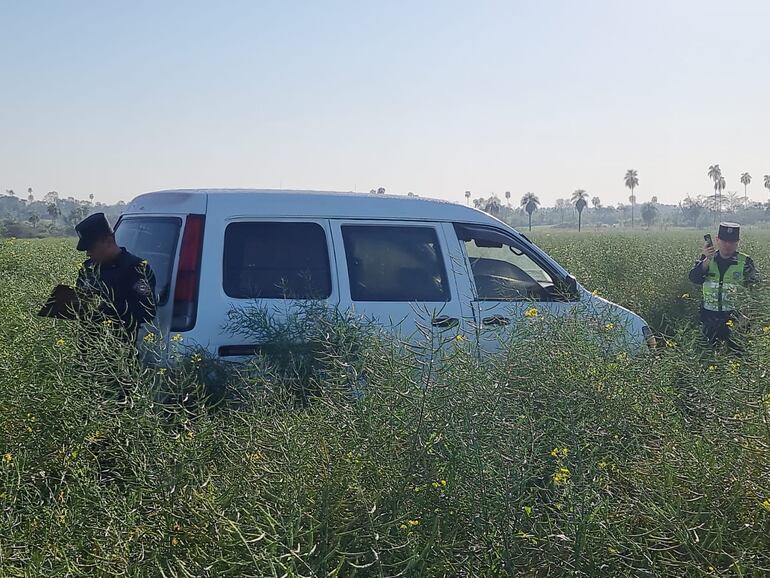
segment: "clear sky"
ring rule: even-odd
[[[0,189],[48,191],[112,202],[150,190],[181,187],[267,187],[366,190],[383,185],[388,191],[462,200],[465,189],[477,196],[510,190],[515,199],[532,190],[547,205],[581,187],[609,204],[628,200],[622,182],[626,168],[639,171],[638,199],[675,202],[688,193],[709,193],[708,165],[719,162],[730,190],[744,191],[737,178],[745,170],[753,175],[749,196],[763,201],[762,175],[770,173],[770,2],[764,1],[438,1],[164,1],[0,1]]]

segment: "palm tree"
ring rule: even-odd
[[[482,203],[482,210],[493,216],[497,217],[500,213],[501,205],[499,198],[495,195],[494,195]]]
[[[506,191],[504,195],[507,202],[507,204],[510,208],[510,201],[511,195],[510,191]]]
[[[470,205],[471,192],[469,191],[465,191],[466,204],[469,205]]]
[[[709,167],[707,175],[714,183],[714,203],[715,209],[717,206],[717,188],[719,180],[722,175],[721,170],[718,164],[714,164]],[[716,214],[715,217],[716,220]]]
[[[633,169],[629,169],[626,173],[624,179],[625,186],[631,190],[631,194],[629,200],[631,203],[631,223],[632,229],[634,226],[634,210],[636,198],[634,194],[634,189],[639,185],[639,180],[637,175],[637,171]]]
[[[600,209],[601,207],[601,201],[599,197],[598,196],[594,196],[591,200],[592,206],[593,204],[594,209]]]
[[[768,189],[769,193],[770,191],[770,175],[765,175],[763,176],[764,182],[764,187]]]
[[[529,221],[528,225],[529,227],[529,231],[531,231],[532,214],[538,207],[540,203],[539,199],[534,193],[528,192],[521,198],[520,206],[527,212]],[[510,195],[507,192],[506,195]]]
[[[582,211],[587,205],[586,197],[587,199],[588,194],[585,190],[579,189],[574,191],[571,200],[574,204],[576,209],[578,212],[578,229],[580,233],[582,224]]]
[[[722,206],[722,192],[725,188],[726,183],[724,177],[720,175],[715,185],[715,189],[719,192],[718,210],[721,214]]]
[[[744,202],[747,202],[747,187],[750,183],[752,179],[751,175],[747,172],[745,172],[741,174],[740,181],[744,186]]]
[[[36,228],[38,221],[39,223],[40,218],[37,214],[32,214],[28,219],[33,228]]]

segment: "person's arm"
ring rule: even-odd
[[[714,245],[704,244],[703,251],[701,255],[692,268],[688,276],[690,281],[696,284],[702,284],[705,280],[711,261],[716,252]]]
[[[148,263],[144,261],[135,267],[132,285],[129,290],[127,302],[128,308],[128,313],[135,324],[139,325],[150,321],[156,316],[156,305],[155,296],[156,282],[154,273]]]
[[[703,264],[706,258],[705,255],[701,255],[699,259],[695,263],[690,271],[688,276],[690,281],[695,284],[702,284],[705,280],[706,275],[708,268],[707,266],[704,270]]]

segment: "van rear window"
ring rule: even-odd
[[[126,248],[130,253],[147,260],[155,275],[158,305],[163,305],[168,301],[172,274],[182,220],[177,217],[124,217],[119,222],[115,230],[115,237],[118,245]]]
[[[225,231],[223,267],[223,288],[228,296],[241,299],[258,298],[281,299],[325,299],[331,295],[331,278],[329,257],[325,231],[319,224],[304,222],[239,222],[228,225]]]

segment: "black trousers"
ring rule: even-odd
[[[718,312],[701,309],[700,316],[702,324],[702,332],[704,337],[709,344],[716,344],[723,343],[735,351],[743,351],[743,347],[736,341],[732,325],[738,321],[736,312],[731,311],[723,312]]]

